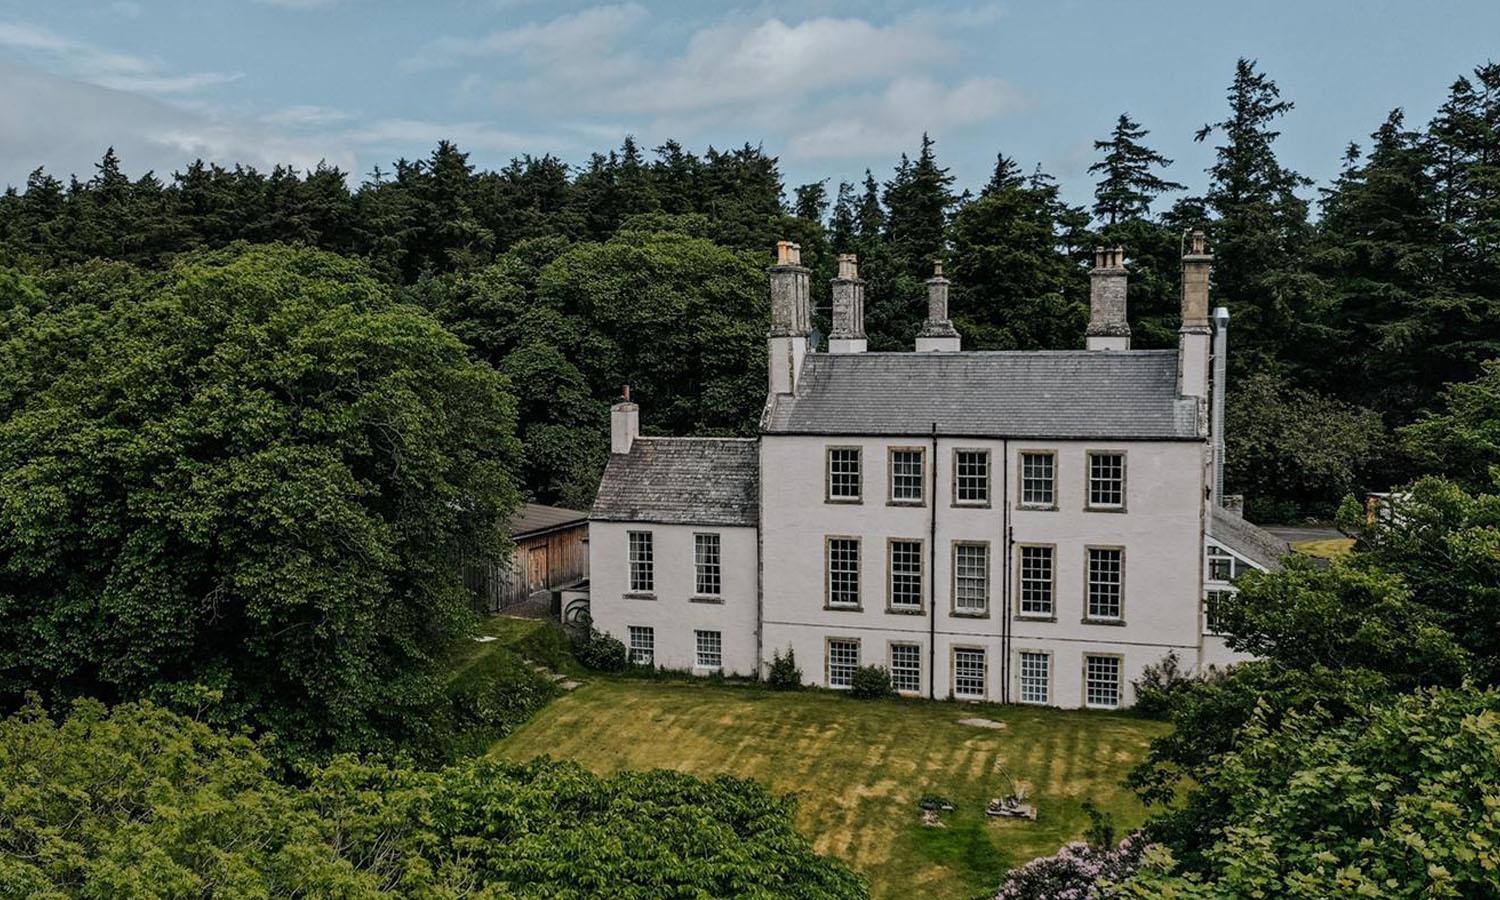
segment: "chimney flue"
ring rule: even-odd
[[[1213,257],[1207,250],[1204,232],[1196,228],[1191,234],[1187,250],[1182,259],[1182,292],[1181,309],[1182,321],[1179,333],[1179,395],[1186,397],[1195,397],[1204,402],[1209,399],[1209,368],[1212,331],[1209,316],[1209,294]]]
[[[1090,297],[1091,315],[1086,332],[1086,345],[1089,350],[1130,350],[1130,328],[1128,324],[1127,307],[1128,272],[1124,265],[1124,250],[1120,247],[1096,247],[1094,265],[1090,273],[1091,283]]]
[[[928,292],[928,316],[916,340],[917,352],[938,351],[956,352],[961,349],[960,337],[949,318],[948,307],[950,281],[943,274],[942,261],[934,263],[934,275],[926,281]]]
[[[770,281],[771,323],[768,339],[769,373],[768,381],[770,391],[778,395],[794,392],[804,356],[808,351],[808,335],[811,329],[810,290],[810,270],[801,265],[799,244],[780,240],[777,244],[776,262],[769,270]]]
[[[838,259],[838,276],[831,281],[831,291],[833,311],[833,325],[829,341],[828,351],[835,354],[864,352],[868,347],[864,328],[864,283],[858,276],[857,257],[853,254],[839,254]]]

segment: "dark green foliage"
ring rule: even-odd
[[[852,697],[863,700],[887,698],[894,695],[888,670],[881,665],[857,666],[851,680],[850,693]]]
[[[803,673],[797,665],[793,649],[789,647],[784,655],[778,650],[773,650],[773,656],[768,670],[767,683],[773,690],[784,691],[801,689],[803,685]]]
[[[586,632],[581,634],[574,640],[573,654],[581,664],[590,669],[601,672],[615,673],[624,671],[629,663],[628,651],[623,642],[609,634],[591,628]]]
[[[1440,396],[1440,408],[1400,431],[1402,446],[1422,472],[1450,477],[1469,490],[1483,490],[1493,485],[1495,467],[1500,465],[1500,358],[1483,363],[1480,377],[1472,382],[1449,384]]]
[[[1089,167],[1089,173],[1102,176],[1095,186],[1094,217],[1111,226],[1130,219],[1144,219],[1149,215],[1152,202],[1163,193],[1184,190],[1184,185],[1162,179],[1153,170],[1169,167],[1172,161],[1140,143],[1150,132],[1122,112],[1108,140],[1094,141],[1094,149],[1105,153],[1100,160]]]
[[[462,345],[418,308],[401,305],[357,263],[317,251],[262,246],[191,257],[158,274],[85,269],[86,290],[59,292],[49,307],[29,309],[26,288],[0,314],[0,695],[11,706],[29,689],[53,699],[89,695],[118,700],[146,696],[191,709],[207,704],[211,721],[275,730],[298,752],[379,747],[397,739],[424,746],[443,695],[435,661],[470,623],[469,600],[454,559],[497,550],[498,529],[516,503],[514,407],[497,372],[468,359]]]
[[[1141,678],[1133,682],[1135,702],[1131,708],[1132,713],[1148,718],[1160,719],[1168,717],[1174,697],[1191,686],[1197,679],[1184,668],[1176,652],[1171,651],[1158,662],[1147,666],[1142,670]]]
[[[793,800],[773,797],[752,781],[725,777],[707,783],[675,772],[625,773],[605,780],[575,765],[542,760],[520,765],[473,759],[433,772],[343,756],[304,771],[305,785],[293,789],[271,779],[266,744],[230,736],[148,704],[122,706],[108,713],[97,703],[83,702],[59,725],[33,705],[0,725],[0,797],[0,897],[189,895],[391,897],[503,896],[520,898],[797,897],[813,900],[867,897],[867,886],[840,864],[817,855],[792,826]]]
[[[1115,847],[1116,829],[1112,814],[1099,808],[1092,800],[1085,800],[1081,805],[1084,812],[1087,816],[1090,824],[1085,834],[1085,841],[1089,846],[1099,849],[1109,849]]]
[[[442,728],[450,740],[449,756],[456,757],[481,755],[502,738],[527,721],[557,695],[558,691],[550,677],[533,669],[528,659],[519,652],[504,650],[485,654],[453,678],[447,689],[453,719]]]
[[[1232,384],[1227,401],[1225,434],[1228,447],[1226,483],[1229,490],[1246,493],[1252,505],[1277,498],[1291,502],[1293,508],[1330,515],[1341,497],[1360,488],[1360,477],[1387,454],[1385,432],[1376,413],[1298,387],[1268,372],[1256,372]],[[1249,510],[1262,521],[1277,521],[1266,506]]]
[[[1494,814],[1495,784],[1500,781],[1500,693],[1468,689],[1420,692],[1387,702],[1344,724],[1320,709],[1294,714],[1277,723],[1259,712],[1244,730],[1236,748],[1199,774],[1200,792],[1222,798],[1231,829],[1206,835],[1207,845],[1191,867],[1169,856],[1149,857],[1120,896],[1190,898],[1272,896],[1486,897],[1494,894],[1497,881],[1493,853],[1500,840],[1500,822]]]

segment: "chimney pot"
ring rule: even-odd
[[[850,280],[858,278],[858,270],[857,255],[849,253],[839,254],[837,258],[838,264],[838,278],[843,279]]]
[[[777,265],[800,265],[800,245],[790,241],[778,241],[777,248]]]

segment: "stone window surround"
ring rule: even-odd
[[[899,537],[888,537],[886,543],[886,613],[902,615],[925,615],[926,606],[923,596],[929,575],[927,562],[926,541],[921,538]],[[917,545],[918,577],[917,591],[918,601],[917,606],[901,605],[894,604],[895,573],[893,563],[896,543],[913,543]]]
[[[1118,513],[1126,513],[1128,508],[1128,455],[1125,449],[1093,449],[1085,451],[1083,510],[1087,512]],[[1120,490],[1121,500],[1118,505],[1101,505],[1092,503],[1093,485],[1093,459],[1097,456],[1118,456],[1120,460]]]
[[[1016,556],[1014,561],[1015,577],[1015,616],[1018,620],[1042,622],[1056,622],[1058,606],[1057,577],[1058,571],[1058,552],[1056,544],[1037,542],[1018,542],[1014,545]],[[1024,568],[1023,561],[1025,548],[1041,548],[1050,550],[1050,568],[1049,591],[1051,613],[1024,612],[1022,607],[1024,582],[1023,577]]]
[[[863,597],[862,584],[864,556],[862,546],[862,540],[860,536],[844,534],[829,534],[824,536],[824,547],[825,571],[823,580],[824,592],[823,609],[830,610],[863,611]],[[832,549],[834,541],[854,541],[856,555],[854,577],[855,592],[857,599],[855,603],[833,603],[832,598]]]
[[[1081,688],[1082,694],[1081,699],[1084,709],[1119,709],[1123,705],[1125,685],[1124,672],[1124,654],[1104,652],[1084,652],[1081,656],[1082,681]],[[1091,704],[1088,700],[1089,677],[1088,672],[1088,663],[1091,658],[1111,658],[1116,660],[1116,680],[1115,684],[1116,698],[1116,703],[1112,705]]]
[[[927,503],[927,482],[928,481],[926,447],[921,446],[888,446],[887,451],[887,506],[925,507]],[[895,454],[908,452],[918,454],[918,488],[921,496],[914,499],[909,498],[901,499],[895,497]]]
[[[950,459],[952,472],[950,491],[951,506],[958,508],[988,508],[992,506],[993,488],[993,478],[992,453],[988,448],[974,447],[954,447]],[[982,454],[984,461],[984,474],[985,500],[968,500],[960,499],[959,492],[959,454]]]
[[[895,648],[900,647],[908,647],[916,650],[917,662],[916,674],[917,678],[917,687],[913,689],[904,689],[896,688],[897,692],[905,696],[921,696],[923,692],[922,649],[922,644],[916,641],[902,640],[892,640],[887,642],[887,664],[892,675],[893,688],[896,670],[895,661]]]
[[[1019,449],[1017,453],[1017,481],[1016,508],[1020,510],[1039,511],[1054,511],[1058,510],[1059,486],[1059,476],[1058,453],[1055,449]],[[1049,456],[1052,461],[1051,479],[1052,483],[1052,502],[1048,504],[1031,503],[1025,502],[1025,460],[1026,456]]]
[[[824,480],[825,484],[825,503],[832,504],[858,505],[863,503],[863,486],[864,476],[862,447],[855,445],[826,445],[825,450]],[[834,451],[848,451],[854,454],[856,483],[860,492],[854,496],[833,495],[833,465]]]
[[[949,644],[949,655],[950,693],[954,699],[987,701],[989,697],[988,687],[990,670],[988,647],[974,644]],[[970,651],[979,653],[982,666],[982,692],[978,694],[960,694],[957,689],[958,675],[957,663],[960,651]]]
[[[848,690],[852,687],[853,670],[850,674],[851,685],[834,685],[832,681],[832,645],[836,643],[854,645],[854,656],[853,669],[857,670],[863,662],[861,637],[825,636],[824,645],[824,683],[829,689],[840,690]]]
[[[1083,612],[1081,620],[1082,624],[1113,626],[1122,626],[1126,624],[1125,615],[1127,554],[1124,545],[1086,545],[1083,554]],[[1119,615],[1115,617],[1096,617],[1090,615],[1091,567],[1091,552],[1097,550],[1119,551],[1119,579],[1118,583],[1119,605]]]
[[[991,604],[993,597],[991,571],[993,560],[990,550],[992,544],[988,541],[970,540],[952,540],[950,551],[950,615],[957,618],[985,619],[989,617]],[[959,547],[983,547],[985,557],[985,603],[982,610],[960,609],[957,604],[958,596],[958,559]]]
[[[1018,647],[1015,668],[1017,681],[1016,686],[1016,697],[1018,703],[1029,705],[1051,705],[1053,696],[1053,675],[1055,671],[1055,656],[1053,650],[1046,650],[1029,647]],[[1028,655],[1043,656],[1046,661],[1046,699],[1038,701],[1025,699],[1024,678],[1025,672],[1023,658]]]

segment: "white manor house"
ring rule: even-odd
[[[1120,248],[1096,251],[1086,351],[965,352],[947,313],[949,283],[939,271],[928,283],[928,317],[912,352],[866,352],[863,285],[853,256],[842,256],[832,285],[833,327],[826,353],[811,348],[810,275],[795,244],[782,242],[770,272],[769,384],[758,438],[641,437],[638,407],[627,399],[612,408],[612,450],[590,518],[591,607],[595,626],[625,641],[635,662],[702,673],[764,674],[773,653],[792,649],[808,683],[847,688],[858,665],[885,665],[897,690],[914,696],[1100,708],[1128,706],[1141,669],[1174,652],[1189,670],[1230,662],[1235,657],[1214,633],[1213,604],[1243,567],[1274,567],[1286,546],[1226,509],[1222,488],[1222,418],[1228,311],[1209,309],[1210,257],[1198,232],[1183,259],[1182,322],[1177,350],[1132,350],[1126,315],[1127,272]]]

